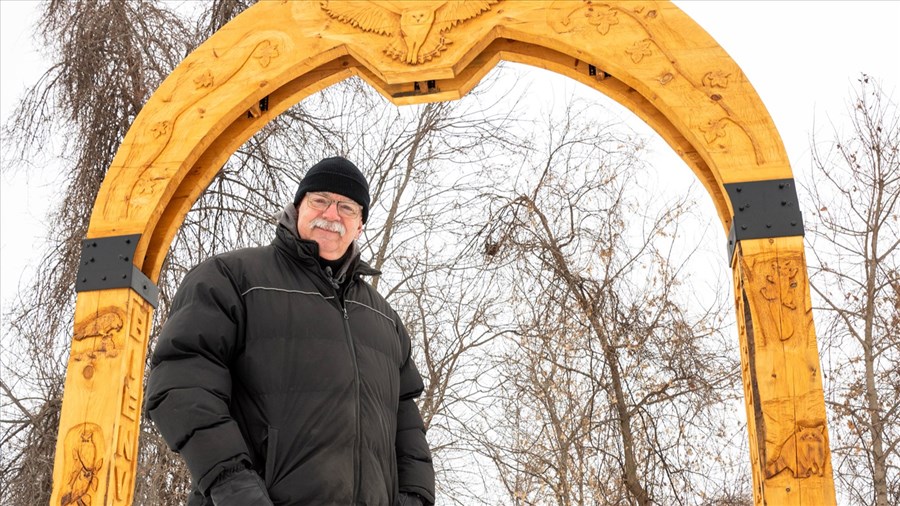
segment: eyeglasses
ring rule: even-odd
[[[310,193],[306,196],[306,200],[311,208],[316,210],[323,211],[327,210],[333,203],[336,204],[337,210],[340,215],[347,218],[355,218],[359,216],[362,210],[360,206],[354,202],[334,200],[321,194]]]

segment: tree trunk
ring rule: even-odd
[[[872,448],[871,452],[873,471],[873,484],[876,506],[888,506],[888,500],[886,470],[886,456],[884,450],[883,437],[884,429],[881,414],[882,404],[879,398],[876,385],[875,370],[874,333],[874,321],[877,301],[876,296],[876,288],[877,278],[876,265],[878,249],[879,228],[877,222],[871,224],[870,255],[866,262],[866,294],[864,340],[863,345],[865,368],[866,399],[869,417],[869,430],[872,441]],[[872,215],[879,216],[881,203],[880,194],[876,187],[876,210]]]
[[[616,404],[620,433],[622,438],[624,458],[624,469],[626,486],[638,505],[647,506],[651,504],[647,493],[641,483],[638,473],[634,447],[634,440],[632,432],[632,420],[627,406],[616,354],[612,346],[608,343],[608,339],[604,339],[605,342],[603,346],[605,358],[609,364]],[[593,325],[596,331],[599,327],[592,321]]]

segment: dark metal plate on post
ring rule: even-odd
[[[82,240],[82,251],[76,283],[76,292],[101,290],[126,287],[131,288],[156,308],[158,304],[158,287],[142,272],[134,265],[133,260],[140,234],[88,239]]]
[[[725,189],[731,201],[734,214],[728,240],[728,250],[729,260],[733,257],[737,242],[748,239],[800,236],[805,234],[794,179],[786,179],[733,183],[725,184]]]

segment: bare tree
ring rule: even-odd
[[[62,141],[59,151],[67,154],[63,160],[68,169],[61,176],[64,188],[49,218],[53,232],[40,275],[22,292],[6,319],[2,380],[3,416],[0,491],[4,504],[48,503],[69,336],[74,312],[74,281],[81,244],[99,185],[129,125],[153,91],[190,47],[190,31],[165,4],[118,0],[86,1],[47,2],[37,30],[54,62],[28,93],[4,129],[4,170],[15,170],[33,158],[48,157],[41,149]]]
[[[884,506],[900,502],[900,360],[900,152],[900,114],[896,104],[875,79],[862,74],[851,98],[846,132],[835,125],[833,139],[822,143],[813,137],[813,165],[808,190],[816,209],[808,237],[812,252],[810,282],[818,303],[823,360],[827,365],[826,383],[833,463],[840,493],[848,502]]]
[[[723,400],[738,398],[736,353],[723,353],[724,306],[720,303],[701,311],[691,310],[681,275],[690,251],[682,258],[671,248],[680,223],[690,206],[686,199],[667,200],[655,214],[637,191],[641,142],[618,135],[611,126],[591,119],[600,114],[584,104],[573,104],[543,132],[545,149],[536,165],[522,168],[522,185],[506,196],[496,195],[497,208],[483,234],[486,256],[507,263],[515,338],[501,355],[500,373],[504,412],[494,429],[479,436],[514,504],[626,504],[681,503],[691,497],[722,495],[711,483],[727,461],[715,462],[715,452],[705,445],[721,435]]]

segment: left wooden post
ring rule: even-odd
[[[65,394],[56,447],[51,505],[130,505],[133,498],[143,391],[142,384],[152,314],[156,301],[156,287],[131,263],[138,236],[119,237],[85,240],[78,279],[75,318],[65,385]]]

